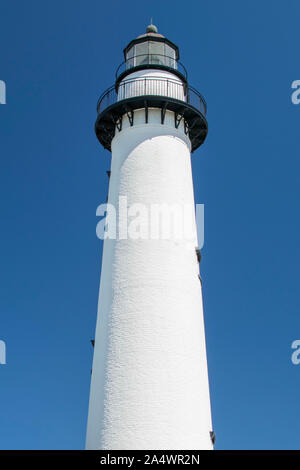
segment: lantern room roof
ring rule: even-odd
[[[142,38],[146,38],[150,36],[158,37],[160,38],[164,38],[163,34],[157,33],[150,31],[138,36],[137,39]]]

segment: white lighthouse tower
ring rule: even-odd
[[[143,35],[130,42],[124,51],[125,61],[118,70],[115,84],[100,97],[97,108],[98,114],[95,129],[99,142],[112,153],[108,203],[116,208],[119,222],[123,227],[114,238],[105,238],[104,243],[98,314],[94,350],[86,444],[86,449],[213,449],[214,435],[212,428],[203,314],[201,280],[199,273],[199,254],[194,214],[192,218],[192,236],[162,236],[158,219],[151,220],[150,230],[153,236],[135,237],[123,232],[132,207],[144,207],[151,212],[155,207],[194,207],[194,199],[191,166],[191,153],[203,143],[207,134],[206,105],[201,95],[188,84],[186,71],[179,61],[179,51],[177,46],[157,32],[157,28],[151,24]],[[120,200],[125,207],[125,211],[121,209]]]

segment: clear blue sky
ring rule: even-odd
[[[0,106],[1,199],[0,290],[0,338],[7,343],[7,365],[0,365],[0,449],[76,449],[84,447],[92,355],[90,339],[94,337],[102,246],[96,235],[96,207],[106,200],[108,184],[106,172],[110,164],[110,155],[98,143],[93,130],[97,97],[113,83],[115,69],[122,60],[122,50],[129,41],[144,32],[151,16],[161,32],[180,47],[182,61],[188,69],[190,83],[203,93],[208,103],[209,136],[205,144],[192,155],[196,202],[205,204],[205,245],[203,251],[202,272],[212,408],[218,449],[278,449],[300,448],[299,424],[300,402],[299,398],[300,368],[291,364],[291,342],[300,338],[299,234],[300,158],[300,107],[291,104],[291,82],[299,78],[299,26],[300,6],[298,1],[224,0],[182,2],[178,0],[126,1],[66,0],[43,2],[36,0],[1,0],[0,77],[7,85],[7,104]]]

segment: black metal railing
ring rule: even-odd
[[[112,105],[127,99],[142,96],[153,96],[166,97],[185,102],[196,109],[201,112],[203,116],[206,116],[207,106],[204,98],[197,90],[190,86],[182,83],[180,80],[176,80],[156,77],[147,77],[143,78],[140,78],[124,80],[120,83],[117,89],[115,85],[112,86],[101,95],[97,104],[97,113],[100,114],[107,108]]]
[[[177,71],[187,79],[187,72],[183,64],[178,60],[173,57],[160,54],[155,54],[144,54],[136,55],[126,60],[120,64],[116,71],[116,79],[125,72],[133,68],[138,67],[151,66],[151,65],[155,66],[168,68]]]

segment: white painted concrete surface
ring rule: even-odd
[[[86,449],[213,449],[209,434],[212,429],[203,316],[201,283],[198,278],[199,268],[195,252],[197,242],[196,235],[194,240],[133,240],[129,239],[104,241],[103,257],[90,398]],[[184,133],[182,124],[175,130],[173,113],[167,111],[164,126],[160,122],[160,110],[149,110],[149,123],[145,124],[144,110],[135,112],[134,124],[131,128],[126,117],[121,132],[117,131],[112,143],[112,160],[108,202],[117,205],[119,196],[128,196],[128,206],[134,203],[143,203],[148,207],[156,203],[194,204],[189,139]]]

